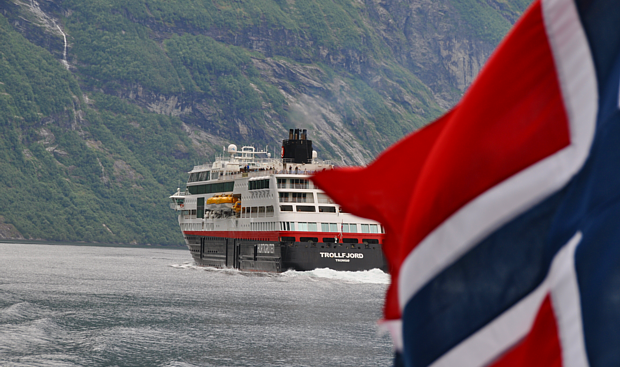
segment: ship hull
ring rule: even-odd
[[[379,244],[316,243],[309,242],[256,241],[244,239],[195,235],[186,237],[186,241],[193,258],[198,265],[218,268],[232,268],[244,271],[281,272],[289,270],[306,271],[321,268],[328,268],[340,271],[355,271],[368,270],[377,268],[387,272],[387,265]]]

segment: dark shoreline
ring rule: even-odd
[[[37,240],[24,239],[0,239],[0,244],[6,243],[15,244],[53,245],[83,246],[106,247],[129,248],[141,248],[174,249],[187,250],[187,245],[162,245],[140,244],[133,245],[129,244],[100,243],[96,242],[88,242],[66,241]]]

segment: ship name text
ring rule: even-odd
[[[344,259],[350,259],[357,258],[355,259],[360,259],[364,258],[363,253],[346,253],[326,252],[320,252],[321,257],[324,258]]]

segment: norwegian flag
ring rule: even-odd
[[[620,366],[620,113],[619,109],[620,67],[620,3],[616,0],[541,0],[533,3],[495,52],[459,104],[440,119],[398,142],[365,168],[344,168],[321,172],[312,177],[315,183],[351,213],[381,221],[386,230],[384,252],[389,264],[392,281],[386,296],[383,326],[391,331],[396,351],[395,365],[413,366]]]

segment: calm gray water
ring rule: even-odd
[[[352,273],[323,270],[277,274],[249,274],[231,270],[206,269],[194,267],[188,250],[0,243],[0,365],[7,366],[387,366],[391,364],[392,354],[389,336],[377,336],[376,321],[380,316],[388,276],[379,271]]]

